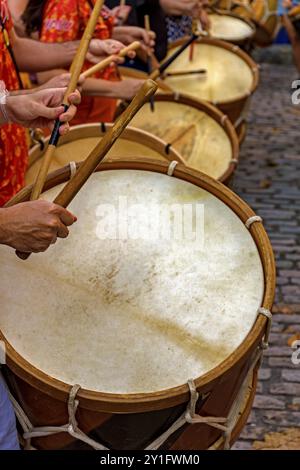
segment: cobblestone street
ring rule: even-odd
[[[293,430],[297,435],[298,449],[300,445],[300,365],[293,365],[291,360],[292,350],[290,346],[295,339],[300,339],[300,151],[300,105],[296,107],[291,104],[291,81],[297,77],[295,69],[292,65],[278,65],[263,63],[261,67],[261,80],[260,85],[252,101],[248,133],[241,150],[241,161],[235,177],[233,188],[263,219],[275,252],[277,264],[277,289],[270,346],[265,355],[260,373],[260,379],[254,406],[247,425],[234,449],[244,449],[259,448],[253,441],[263,441],[266,434],[274,432],[282,432],[287,428],[299,428]]]

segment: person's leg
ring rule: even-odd
[[[292,46],[294,62],[298,72],[299,72],[300,75],[300,31],[296,29],[290,19],[287,15],[284,15],[282,19],[283,24],[286,29],[290,42]]]
[[[8,396],[7,390],[2,377],[0,376],[0,450],[20,450],[17,433],[16,424],[16,420],[13,408]]]

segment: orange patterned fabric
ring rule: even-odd
[[[26,134],[25,129],[18,125],[14,124],[0,126],[0,206],[2,206],[15,194],[24,186],[25,174],[27,167],[28,152],[26,140]],[[0,25],[0,79],[4,81],[8,90],[15,90],[19,89],[17,74],[10,55],[5,43],[4,34]],[[8,11],[6,0],[0,0],[0,12],[1,24],[4,24],[5,29],[9,33],[12,27],[12,23]]]
[[[48,42],[63,42],[81,39],[85,28],[90,16],[92,7],[96,0],[48,0],[45,5],[43,17],[43,24],[40,36],[41,41]],[[91,122],[112,122],[116,107],[116,100],[107,98],[90,97],[84,96],[74,120],[72,122],[73,125]],[[102,12],[95,30],[94,37],[100,39],[107,39],[111,37],[113,25],[113,18],[109,15],[109,10],[105,8]],[[104,72],[95,74],[94,77],[110,80],[118,80],[115,68],[109,67]],[[92,63],[86,62],[84,66],[84,70],[90,67]]]

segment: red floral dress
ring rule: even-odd
[[[0,126],[0,206],[2,206],[15,194],[24,186],[25,178],[25,173],[27,168],[28,156],[28,152],[25,129],[18,125],[14,124]],[[8,12],[7,4],[6,0],[0,0],[0,16],[1,20],[0,27],[0,80],[4,81],[8,90],[19,90],[19,85],[17,75],[15,68],[5,42],[5,34],[1,25],[3,25],[8,34],[10,33],[12,26],[11,18]]]
[[[90,17],[95,0],[48,0],[44,8],[42,29],[40,33],[40,40],[44,42],[63,42],[81,39],[85,28]],[[72,124],[79,124],[91,122],[112,122],[116,107],[116,99],[97,97],[90,97],[84,96]],[[95,29],[94,38],[102,39],[107,39],[111,37],[113,25],[113,19],[110,15],[108,9],[104,8],[99,19]],[[110,80],[118,80],[115,68],[108,67],[104,72],[95,74],[94,77]],[[84,66],[84,71],[93,64],[86,62]]]

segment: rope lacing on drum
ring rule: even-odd
[[[178,165],[178,161],[173,160],[169,165],[167,171],[167,175],[169,176],[173,176],[174,171],[177,165]]]
[[[197,414],[196,413],[196,405],[199,398],[199,393],[197,392],[194,380],[190,379],[188,382],[191,397],[189,404],[185,413],[185,419],[187,423],[192,424],[208,424],[212,427],[225,431],[227,429],[226,426],[227,418],[213,417],[203,417]]]
[[[234,0],[235,1],[231,2],[231,9],[235,6],[242,7],[250,13],[253,14],[253,10],[251,6],[249,5],[251,4],[246,4],[240,1]]]
[[[252,216],[246,220],[245,225],[247,229],[251,229],[250,228],[252,224],[257,222],[262,223],[263,221],[263,219],[259,216],[255,215],[253,216]]]
[[[228,116],[224,114],[221,118],[221,125],[224,127],[225,124],[228,119]]]
[[[9,396],[14,408],[16,416],[23,430],[23,437],[25,441],[25,449],[27,450],[34,449],[31,445],[31,440],[34,438],[51,436],[62,432],[66,432],[76,439],[86,443],[95,450],[109,450],[108,448],[90,438],[79,429],[76,418],[76,414],[79,404],[79,400],[76,400],[76,396],[81,386],[76,384],[71,389],[68,401],[68,409],[69,421],[67,424],[59,426],[42,426],[34,427],[26,414],[11,393],[9,391]]]
[[[69,161],[70,173],[70,179],[73,178],[77,171],[77,167],[76,162],[72,161],[70,163]]]
[[[269,345],[269,337],[271,329],[272,323],[272,315],[271,311],[263,307],[262,307],[258,309],[258,315],[262,315],[266,317],[267,319],[267,324],[265,333],[261,345],[262,349],[267,349]]]
[[[230,447],[232,433],[243,411],[243,407],[248,390],[252,388],[251,381],[254,369],[262,356],[263,348],[257,348],[255,352],[250,366],[244,379],[238,394],[232,405],[227,417],[201,416],[196,413],[196,408],[199,397],[202,401],[210,396],[210,392],[199,395],[194,380],[190,379],[188,383],[190,394],[190,399],[186,409],[178,419],[172,424],[170,428],[144,449],[147,450],[157,450],[179,429],[186,424],[203,424],[223,431],[223,446],[227,451]],[[76,413],[79,406],[79,401],[76,397],[80,389],[80,385],[76,384],[70,390],[68,402],[68,412],[69,420],[67,424],[60,426],[48,426],[34,427],[25,413],[13,396],[9,393],[17,418],[24,432],[23,437],[25,441],[25,450],[32,449],[31,440],[33,438],[51,436],[62,432],[66,432],[73,437],[85,443],[95,450],[112,450],[88,437],[85,433],[80,430],[76,417]],[[258,313],[266,315],[267,310],[262,308]],[[214,449],[213,445],[210,449]]]
[[[235,130],[241,124],[244,122],[247,122],[247,118],[249,113],[251,100],[251,93],[249,90],[247,93],[247,98],[244,106],[242,111],[240,115],[234,123]]]
[[[267,3],[265,3],[265,7],[266,7],[265,13],[261,20],[260,19],[261,23],[263,23],[269,19],[269,18],[273,16],[277,16],[277,11],[271,11],[269,7],[269,4]]]

